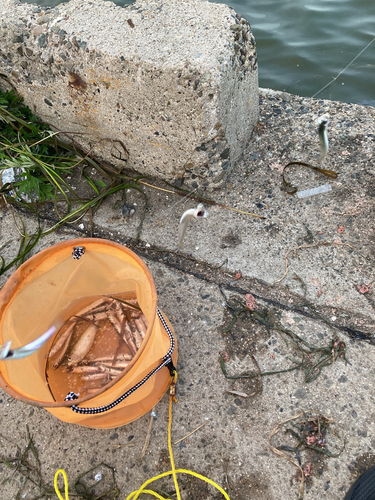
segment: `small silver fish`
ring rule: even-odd
[[[110,300],[111,299],[107,297],[103,297],[99,299],[90,304],[76,313],[75,316],[83,316],[86,314],[92,314],[97,311],[98,308],[102,309]]]
[[[122,329],[122,325],[117,315],[116,316],[116,311],[112,310],[108,310],[106,314],[108,319],[118,334],[121,335]]]
[[[54,356],[66,343],[67,339],[71,337],[76,323],[75,322],[75,318],[73,318],[72,322],[68,327],[51,348],[48,354],[48,358]]]
[[[123,340],[128,347],[133,356],[135,355],[137,351],[137,347],[134,340],[133,332],[128,322],[123,325]]]
[[[140,348],[144,335],[142,337],[141,330],[144,328],[143,323],[141,324],[139,319],[135,319],[133,324],[130,325],[132,331],[134,343],[135,343],[137,350]]]
[[[108,373],[103,371],[100,372],[87,374],[81,376],[81,380],[84,381],[91,381],[105,379],[107,380],[108,378]]]
[[[71,371],[72,373],[81,374],[86,374],[84,375],[95,373],[104,372],[103,368],[99,366],[87,365],[80,365],[73,367]]]
[[[320,152],[320,164],[326,157],[328,152],[329,146],[327,133],[327,129],[329,121],[329,114],[327,113],[325,114],[324,114],[320,117],[319,118],[317,122],[319,126],[319,130]]]
[[[184,212],[180,220],[179,227],[179,241],[178,246],[180,249],[183,245],[183,240],[186,233],[187,227],[189,222],[194,218],[203,218],[208,216],[208,213],[201,202],[196,209],[190,209]]]
[[[45,333],[35,340],[28,344],[24,346],[14,350],[10,349],[11,342],[10,341],[0,347],[0,360],[21,359],[26,357],[32,354],[42,346],[56,331],[56,327],[52,325]]]

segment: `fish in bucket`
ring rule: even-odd
[[[8,394],[26,403],[43,407],[62,421],[95,428],[114,428],[132,422],[149,411],[163,396],[170,384],[177,360],[177,348],[173,329],[165,315],[157,308],[157,294],[152,276],[146,265],[134,252],[119,244],[103,239],[88,238],[66,241],[52,246],[33,256],[15,271],[0,292],[0,344],[15,353],[22,346],[39,347],[33,352],[29,349],[27,357],[0,357],[0,385]],[[45,342],[37,342],[40,337]]]

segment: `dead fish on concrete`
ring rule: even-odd
[[[327,155],[329,147],[327,132],[327,129],[329,121],[329,114],[327,113],[325,114],[324,114],[320,117],[319,118],[317,122],[319,126],[319,130],[320,152],[320,162],[323,162]]]
[[[180,220],[179,227],[179,241],[178,246],[180,249],[183,245],[183,240],[186,233],[187,227],[190,221],[194,218],[203,218],[208,216],[208,213],[201,202],[196,209],[190,209],[184,212]]]

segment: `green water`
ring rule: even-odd
[[[261,0],[257,2],[245,0],[234,0],[228,3],[250,23],[256,40],[259,66],[259,86],[278,90],[283,90],[297,95],[330,99],[349,102],[375,105],[375,0]],[[31,3],[47,6],[55,6],[62,2],[55,0],[38,0]],[[117,5],[125,5],[133,2],[125,0],[116,0]],[[328,84],[325,90],[319,91]]]

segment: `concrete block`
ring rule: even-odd
[[[72,0],[53,9],[20,3],[14,0],[0,0],[1,23],[0,40],[0,70],[2,80],[15,87],[35,113],[57,130],[62,130],[84,147],[108,163],[173,182],[182,182],[191,187],[203,186],[211,188],[222,184],[240,156],[258,120],[258,81],[255,42],[249,24],[226,5],[197,0],[182,1],[168,0],[140,0],[124,8],[104,0]]]

